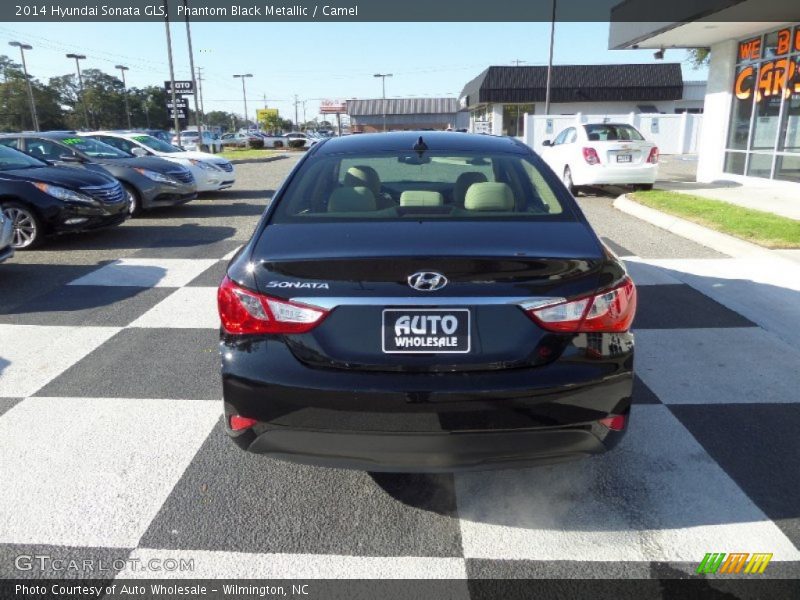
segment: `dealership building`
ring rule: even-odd
[[[704,121],[698,144],[698,181],[707,182],[718,180],[751,181],[800,182],[800,22],[763,22],[765,5],[751,1],[729,2],[722,10],[693,20],[689,14],[685,20],[668,23],[614,22],[612,17],[609,45],[613,49],[635,49],[650,48],[658,51],[673,48],[710,48],[709,72],[704,103]]]
[[[683,82],[680,63],[641,64],[555,65],[552,70],[550,115],[611,115],[702,113],[706,82]],[[461,109],[469,112],[469,131],[526,138],[526,115],[545,115],[547,66],[490,66],[463,87],[459,100]]]
[[[466,114],[459,114],[458,101],[454,98],[393,98],[389,99],[352,99],[346,101],[346,111],[350,118],[351,132],[374,132],[383,131],[384,127],[388,130],[402,130],[429,129],[442,130],[466,127],[467,118]]]

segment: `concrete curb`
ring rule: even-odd
[[[273,156],[260,158],[238,159],[228,159],[230,163],[235,165],[242,164],[262,163],[266,163],[284,159],[288,158],[288,155],[279,155],[277,156]]]
[[[782,258],[773,251],[757,245],[708,228],[686,220],[648,207],[631,200],[624,193],[612,203],[615,208],[674,234],[735,258]]]

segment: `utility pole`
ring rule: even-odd
[[[386,132],[387,131],[386,116],[386,104],[385,81],[386,77],[392,77],[394,74],[384,74],[378,73],[373,75],[376,78],[382,78],[382,99],[383,121],[383,131]]]
[[[175,87],[175,83],[171,36],[168,9],[168,4],[167,0],[163,0],[163,5],[165,17],[165,24],[167,45],[170,77],[171,87],[172,108],[176,140],[176,145],[181,146],[180,124],[178,115],[177,98]]]
[[[515,66],[519,66],[522,64],[526,63],[527,61],[516,59],[511,61],[514,65]]]
[[[120,70],[123,84],[124,103],[127,119],[128,129],[132,129],[130,108],[129,107],[129,102],[127,89],[125,73],[129,68],[123,65],[116,65],[115,68]]]
[[[248,113],[246,95],[245,79],[253,77],[253,75],[248,73],[249,74],[234,74],[233,77],[236,78],[240,78],[242,83],[243,98],[244,104],[244,111],[245,127],[246,131],[249,131],[248,122]]]
[[[197,71],[197,79],[199,96],[200,104],[200,111],[204,122],[204,105],[202,91],[202,83],[203,79],[202,74],[202,68],[198,66]]]
[[[88,113],[81,71],[79,61],[85,59],[85,55],[71,53],[66,55],[67,58],[70,58],[75,60],[79,84],[81,99],[84,115],[86,128],[90,129]]]
[[[33,49],[31,45],[26,44],[15,41],[13,41],[8,44],[13,47],[19,47],[21,55],[23,70],[27,86],[32,119],[32,123],[34,130],[38,132],[40,130],[39,126],[38,119],[32,87],[29,75],[28,75],[24,51]]]
[[[295,127],[298,128],[298,105],[299,103],[297,94],[294,95],[295,122]]]
[[[195,125],[197,129],[199,137],[199,141],[202,146],[203,141],[201,122],[199,112],[197,84],[195,78],[195,73],[193,57],[193,52],[188,5],[188,0],[183,0],[183,4],[185,9],[186,18],[185,19],[188,45],[190,68],[192,79],[192,83],[195,114]]]
[[[545,104],[545,115],[550,115],[551,84],[552,66],[553,61],[554,39],[556,12],[556,0],[552,0],[552,7],[551,24],[549,50],[549,56],[547,72]]]

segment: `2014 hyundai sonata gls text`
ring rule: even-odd
[[[633,339],[630,329],[636,306],[636,291],[619,260],[600,242],[564,185],[529,148],[509,138],[436,132],[402,132],[330,139],[312,146],[279,189],[248,244],[233,258],[218,292],[226,430],[235,442],[250,451],[306,463],[381,471],[450,471],[553,462],[601,453],[617,444],[626,429],[631,400]]]

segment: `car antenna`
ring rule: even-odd
[[[418,140],[412,149],[418,153],[421,158],[422,155],[428,148],[424,141],[422,136],[419,136]]]

